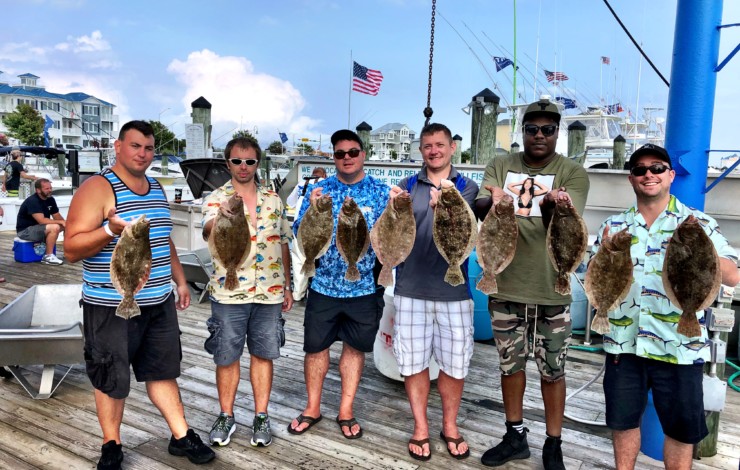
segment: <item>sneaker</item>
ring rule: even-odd
[[[530,453],[526,433],[530,431],[525,427],[523,433],[519,433],[508,421],[506,424],[507,431],[502,440],[498,445],[488,450],[482,455],[481,460],[482,464],[488,466],[499,466],[511,460],[520,459],[525,459],[530,457]]]
[[[210,444],[213,445],[225,446],[229,444],[230,440],[230,436],[236,431],[236,425],[234,417],[230,416],[222,411],[213,425],[209,435]]]
[[[271,433],[270,420],[268,416],[264,413],[260,413],[253,419],[253,435],[251,441],[251,446],[261,446],[265,447],[270,445],[272,441]]]
[[[120,470],[122,461],[124,457],[121,444],[117,444],[114,440],[110,440],[101,447],[101,457],[97,465],[97,470]]]
[[[563,461],[563,456],[561,448],[562,441],[560,437],[556,438],[548,436],[543,447],[542,456],[545,470],[566,470]]]
[[[58,258],[52,253],[53,254],[44,255],[41,260],[41,263],[49,265],[59,265],[63,264],[63,261]]]
[[[201,464],[206,463],[214,459],[215,455],[214,451],[203,443],[199,435],[195,433],[191,428],[184,437],[177,439],[172,435],[170,441],[168,448],[168,452],[172,455],[179,456],[187,456],[188,460],[195,464]]]

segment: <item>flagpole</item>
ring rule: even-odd
[[[536,50],[535,65],[533,71],[533,80],[534,84],[532,101],[537,101],[537,80],[536,75],[538,72],[538,68],[539,64],[538,60],[539,52],[540,30],[541,10],[542,2],[540,1],[538,19],[537,39]]]
[[[516,106],[517,89],[517,85],[516,81],[517,75],[517,62],[516,29],[516,0],[514,0],[513,5],[513,15],[514,21],[513,32],[514,36],[513,41],[513,49],[514,53],[513,56],[514,60],[513,69],[514,67],[513,76],[513,99],[512,104]],[[494,144],[494,152],[495,150],[495,142]],[[477,146],[476,151],[477,153]]]
[[[350,74],[349,79],[348,102],[348,115],[347,128],[349,129],[350,125],[351,105],[351,101],[352,83],[354,63],[353,59],[352,50],[350,50]]]
[[[603,57],[601,58],[600,73],[600,91],[599,98],[603,103],[603,62],[604,64]]]

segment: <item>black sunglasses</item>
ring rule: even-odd
[[[258,160],[254,159],[246,159],[232,158],[228,160],[233,164],[233,165],[238,166],[244,163],[248,166],[253,166],[258,163]]]
[[[353,148],[347,151],[339,150],[338,150],[334,152],[334,158],[337,159],[341,159],[339,160],[346,158],[346,155],[348,155],[352,158],[357,158],[360,154],[361,150],[357,148]]]
[[[554,135],[559,126],[555,125],[547,125],[539,126],[531,124],[527,124],[523,126],[525,134],[531,136],[536,136],[539,131],[542,131],[543,136],[548,137]]]
[[[633,176],[641,177],[646,175],[648,170],[654,175],[662,174],[663,173],[670,169],[670,167],[666,165],[660,163],[656,163],[649,166],[637,166],[633,167],[630,171]]]

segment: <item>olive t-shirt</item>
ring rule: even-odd
[[[588,175],[581,165],[559,154],[547,165],[541,168],[529,167],[523,161],[523,151],[513,155],[495,158],[487,165],[479,193],[476,199],[489,198],[491,193],[484,186],[500,187],[514,198],[519,230],[516,253],[512,262],[504,271],[497,276],[498,292],[494,297],[499,300],[542,305],[568,305],[571,301],[570,296],[564,296],[555,292],[554,287],[557,275],[546,251],[546,229],[542,221],[539,202],[546,192],[564,186],[579,214],[583,214],[589,187]]]

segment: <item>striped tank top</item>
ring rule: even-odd
[[[165,301],[172,291],[171,281],[170,234],[173,226],[170,216],[169,206],[161,186],[155,179],[148,177],[149,190],[144,196],[132,192],[117,176],[112,170],[107,169],[99,174],[106,178],[114,190],[116,214],[127,221],[134,221],[144,214],[150,221],[150,241],[152,253],[152,265],[149,279],[142,289],[134,297],[139,306],[150,306],[159,304]],[[97,305],[117,307],[122,298],[111,282],[110,264],[113,251],[119,238],[115,237],[97,254],[83,260],[83,280],[82,297],[85,302]]]

